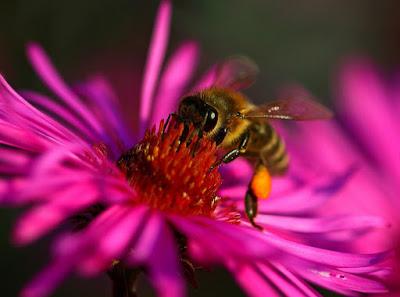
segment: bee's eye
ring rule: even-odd
[[[203,129],[205,132],[209,132],[214,129],[218,121],[218,113],[212,108],[211,108],[207,111],[206,118],[207,116]]]

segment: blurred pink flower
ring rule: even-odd
[[[172,138],[168,131],[164,141],[155,131],[144,134],[145,129],[170,113],[187,87],[197,63],[198,49],[194,42],[186,42],[171,56],[159,81],[159,76],[167,45],[171,12],[170,1],[162,1],[157,16],[143,81],[140,113],[140,135],[132,135],[120,118],[116,99],[107,83],[98,76],[71,89],[62,79],[40,47],[32,43],[28,48],[28,56],[40,78],[56,96],[56,100],[33,91],[15,92],[1,76],[0,81],[0,141],[2,145],[0,159],[0,202],[4,205],[34,205],[19,220],[14,231],[14,241],[18,244],[28,244],[60,225],[71,217],[78,215],[90,221],[80,230],[63,233],[55,242],[52,262],[22,291],[22,296],[33,297],[48,296],[69,273],[77,272],[84,276],[92,276],[109,269],[115,260],[120,260],[128,267],[144,267],[159,296],[183,296],[185,291],[182,264],[190,270],[192,262],[204,265],[221,264],[228,268],[241,286],[252,296],[320,296],[306,281],[352,296],[355,292],[376,293],[386,291],[378,277],[385,269],[380,265],[387,253],[359,254],[336,250],[351,243],[358,234],[385,225],[384,221],[374,216],[316,216],[315,211],[344,187],[352,175],[352,168],[345,167],[334,173],[321,172],[315,175],[299,174],[296,167],[286,176],[274,179],[274,189],[270,199],[260,203],[257,222],[266,229],[259,231],[250,225],[243,214],[243,197],[253,168],[244,160],[237,160],[222,169],[223,183],[217,195],[223,198],[218,202],[214,194],[219,184],[219,175],[206,175],[204,170],[211,164],[215,147],[203,150],[205,155],[193,156],[193,176],[188,169],[190,162],[183,162],[187,179],[196,179],[197,199],[188,201],[202,215],[197,215],[180,206],[185,204],[181,201],[174,203],[172,194],[186,189],[163,190],[159,193],[163,197],[149,196],[148,191],[157,191],[163,181],[158,176],[171,173],[177,185],[186,186],[186,181],[178,179],[178,163],[171,159],[175,152],[166,159],[155,153],[153,161],[162,164],[149,173],[138,164],[147,163],[148,152]],[[212,70],[195,87],[200,88],[212,84]],[[122,156],[136,158],[138,163],[124,160],[121,171],[116,164]],[[329,244],[331,249],[316,247],[320,241]],[[189,157],[182,151],[176,153],[176,159]],[[174,188],[170,180],[168,186]]]
[[[329,173],[342,172],[344,168],[354,167],[355,171],[349,181],[318,213],[322,214],[338,212],[356,215],[363,214],[375,215],[384,218],[389,227],[378,232],[371,232],[358,240],[353,241],[353,249],[364,252],[380,249],[395,248],[396,256],[390,265],[393,270],[391,284],[397,292],[400,273],[398,265],[400,253],[399,237],[400,233],[400,202],[399,198],[400,190],[400,142],[397,136],[400,128],[396,115],[399,105],[400,94],[399,81],[395,79],[391,81],[385,79],[378,69],[366,58],[354,58],[344,63],[340,70],[336,84],[335,102],[339,116],[335,122],[297,123],[288,129],[282,128],[288,139],[288,146],[297,146],[292,156],[294,162],[302,163],[307,162],[311,172],[322,172]],[[294,87],[291,92],[295,89],[301,96],[310,96],[306,91],[300,88]]]
[[[380,185],[393,206],[394,204],[398,211],[400,208],[400,200],[396,197],[400,192],[400,140],[398,137],[400,130],[400,122],[397,116],[400,104],[400,81],[395,81],[391,82],[385,81],[379,71],[375,68],[371,62],[366,59],[358,58],[360,59],[354,59],[345,64],[339,76],[339,92],[337,102],[343,124],[359,150],[362,152],[364,158],[374,173],[375,182]]]
[[[394,288],[395,296],[400,296],[400,287],[398,283],[400,279],[400,269],[399,265],[400,257],[400,198],[400,140],[398,136],[400,131],[400,122],[398,115],[400,104],[400,82],[396,76],[390,81],[384,77],[371,61],[365,58],[355,58],[344,64],[339,77],[338,109],[340,110],[343,124],[366,161],[371,172],[368,182],[375,184],[381,195],[380,205],[372,205],[380,210],[382,216],[386,216],[391,222],[392,228],[387,230],[385,238],[379,242],[381,246],[394,246],[396,251],[393,265],[394,269],[391,284]],[[369,204],[369,200],[365,200],[365,204]],[[369,244],[376,246],[377,242]]]

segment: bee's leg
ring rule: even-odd
[[[249,188],[246,193],[245,198],[245,211],[248,218],[251,224],[252,225],[257,228],[261,230],[263,229],[263,228],[255,223],[254,218],[256,217],[258,210],[258,202],[257,198],[252,192],[250,188]]]
[[[187,146],[191,145],[192,142],[195,134],[197,134],[196,142],[193,144],[192,149],[192,156],[194,157],[198,149],[200,144],[200,140],[201,140],[203,136],[203,132],[198,128],[197,128],[191,133],[190,134],[189,139],[186,143],[186,147]]]
[[[165,134],[167,127],[170,121],[171,117],[174,117],[175,119],[179,117],[178,116],[176,113],[170,113],[167,118],[165,122],[163,127],[162,136]]]
[[[246,152],[248,143],[250,138],[250,134],[247,130],[247,132],[245,132],[240,142],[238,147],[228,152],[212,166],[212,169],[219,166],[223,163],[229,163],[231,162]]]
[[[248,190],[247,190],[245,198],[245,210],[251,224],[257,228],[262,230],[262,228],[254,222],[254,218],[256,217],[258,208],[258,199],[265,199],[269,197],[271,189],[271,178],[268,170],[266,166],[261,162],[256,166],[252,179],[249,184]]]
[[[189,123],[185,122],[183,122],[183,130],[179,139],[180,143],[181,144],[185,142],[187,143],[188,141],[189,132],[190,128]]]
[[[201,125],[194,130],[193,132],[197,133],[197,137],[196,144],[195,142],[192,152],[193,157],[198,148],[200,141],[203,137],[203,132],[204,126],[207,120],[207,116],[205,116],[203,121]],[[212,168],[209,170],[212,170],[213,166]]]
[[[193,139],[197,136],[196,141],[196,143],[201,139],[203,135],[202,134],[202,130],[201,132],[200,128],[196,128],[192,130],[190,134],[189,134],[187,138],[186,145],[188,146],[192,143]]]

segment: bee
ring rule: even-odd
[[[327,108],[303,96],[283,99],[260,105],[253,105],[241,91],[253,83],[258,72],[258,68],[256,64],[246,57],[233,57],[221,63],[216,67],[214,85],[208,88],[188,94],[180,100],[177,115],[181,122],[194,125],[201,135],[212,139],[225,153],[214,167],[231,162],[241,155],[254,163],[254,173],[249,184],[244,200],[246,215],[253,226],[260,228],[254,221],[257,214],[257,199],[265,199],[269,196],[271,188],[271,175],[282,175],[288,170],[289,158],[282,139],[270,124],[270,120],[313,120],[330,118],[332,114]]]

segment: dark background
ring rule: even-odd
[[[243,54],[249,56],[259,64],[261,71],[258,83],[248,91],[255,101],[262,101],[272,97],[276,89],[288,82],[298,82],[304,85],[322,101],[331,105],[331,85],[336,70],[345,57],[357,55],[368,55],[388,71],[394,71],[400,60],[400,1],[348,0],[277,0],[273,1],[251,0],[185,1],[175,1],[169,54],[184,38],[198,40],[201,45],[202,55],[199,73],[212,63],[232,54]],[[136,114],[140,80],[158,1],[108,0],[64,0],[60,1],[42,0],[0,0],[0,70],[16,88],[42,88],[25,59],[23,46],[30,40],[38,41],[46,48],[60,70],[69,82],[77,81],[97,72],[103,73],[111,80],[123,103],[129,107],[123,109],[128,119]],[[18,290],[48,259],[48,239],[27,248],[15,248],[10,245],[9,240],[12,224],[19,211],[1,209],[0,214],[0,291],[2,296],[16,296]],[[200,288],[192,291],[191,296],[243,296],[226,272],[219,269],[215,272],[203,272],[199,273]],[[55,296],[109,296],[108,280],[104,277],[90,280],[70,279],[56,292]],[[144,285],[143,292],[149,292],[149,288]]]

